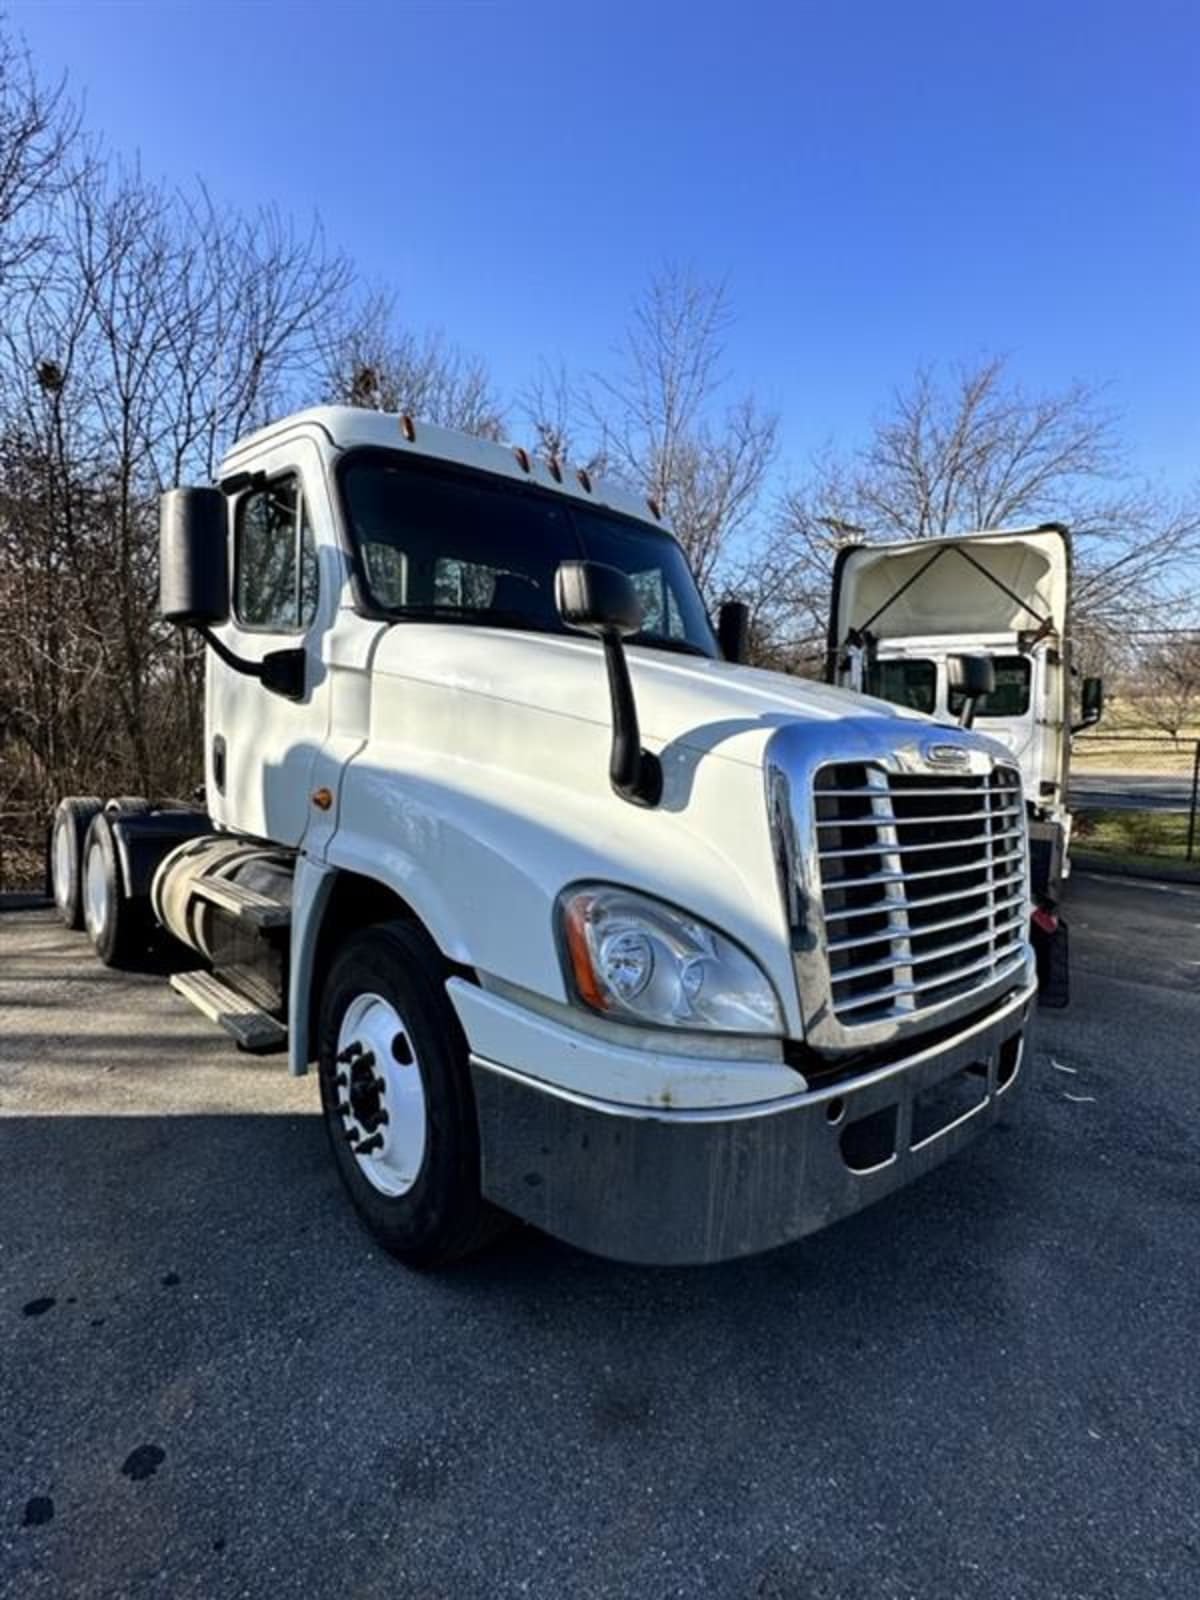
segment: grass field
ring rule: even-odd
[[[1074,852],[1101,855],[1115,864],[1137,866],[1189,865],[1186,859],[1189,819],[1186,814],[1155,811],[1096,810],[1078,812],[1074,822],[1072,848]],[[1200,858],[1191,863],[1200,878]]]
[[[1115,696],[1106,706],[1102,720],[1095,728],[1077,736],[1073,743],[1071,762],[1073,769],[1092,772],[1137,773],[1191,776],[1197,743],[1200,739],[1200,721],[1191,721],[1182,728],[1177,738],[1154,726],[1145,715],[1144,708],[1135,700]]]

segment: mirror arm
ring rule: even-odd
[[[662,767],[658,756],[642,748],[636,706],[621,637],[616,631],[607,630],[601,635],[609,682],[613,731],[610,764],[610,780],[615,791],[631,803],[653,808],[661,800],[663,785]]]
[[[266,688],[294,700],[303,700],[306,691],[305,678],[305,651],[299,647],[268,652],[259,662],[238,656],[205,625],[195,623],[195,629],[224,664],[234,671],[257,680]]]

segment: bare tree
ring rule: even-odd
[[[77,141],[77,117],[66,99],[63,82],[49,87],[40,82],[26,53],[0,31],[0,286],[11,293],[11,278],[45,247],[49,228],[47,205],[66,177],[68,154]]]
[[[503,435],[504,414],[485,363],[449,343],[439,330],[418,335],[397,324],[393,297],[376,291],[350,310],[334,330],[325,352],[325,397],[332,402],[411,415],[436,425],[458,429],[495,440]]]
[[[1200,725],[1200,636],[1160,644],[1147,653],[1133,682],[1132,690],[1139,709],[1148,722],[1178,740],[1184,730]]]
[[[1200,498],[1171,500],[1137,481],[1128,470],[1114,416],[1094,389],[1077,383],[1048,395],[1031,395],[1008,377],[1004,360],[992,358],[942,379],[932,368],[919,371],[910,387],[895,394],[862,449],[851,454],[825,453],[803,481],[782,498],[772,551],[807,627],[824,608],[833,556],[846,538],[921,538],[1007,525],[1062,521],[1073,528],[1077,576],[1075,599],[1080,624],[1103,632],[1152,617],[1182,592],[1200,557]]]
[[[777,419],[748,395],[727,402],[723,339],[732,318],[724,285],[704,282],[674,266],[657,274],[636,304],[612,374],[595,378],[586,401],[595,438],[594,453],[606,460],[609,469],[659,504],[687,553],[699,581],[710,601],[724,588],[722,561],[753,523],[776,447]]]

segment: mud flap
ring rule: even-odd
[[[1053,1009],[1068,1007],[1070,999],[1069,964],[1069,934],[1067,922],[1059,915],[1052,930],[1045,929],[1035,914],[1031,927],[1031,939],[1036,958],[1039,991],[1038,1000],[1040,1006]]]

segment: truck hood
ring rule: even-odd
[[[903,739],[905,723],[927,726],[930,720],[901,707],[817,682],[702,658],[634,646],[627,653],[643,739],[654,748],[675,742],[753,763],[761,759],[761,747],[774,729],[790,721],[843,723],[848,719],[883,719],[897,724],[897,739]],[[458,694],[492,699],[561,717],[609,726],[611,716],[607,678],[601,645],[589,638],[432,623],[402,623],[389,626],[377,641],[372,668],[374,677],[412,680]]]

